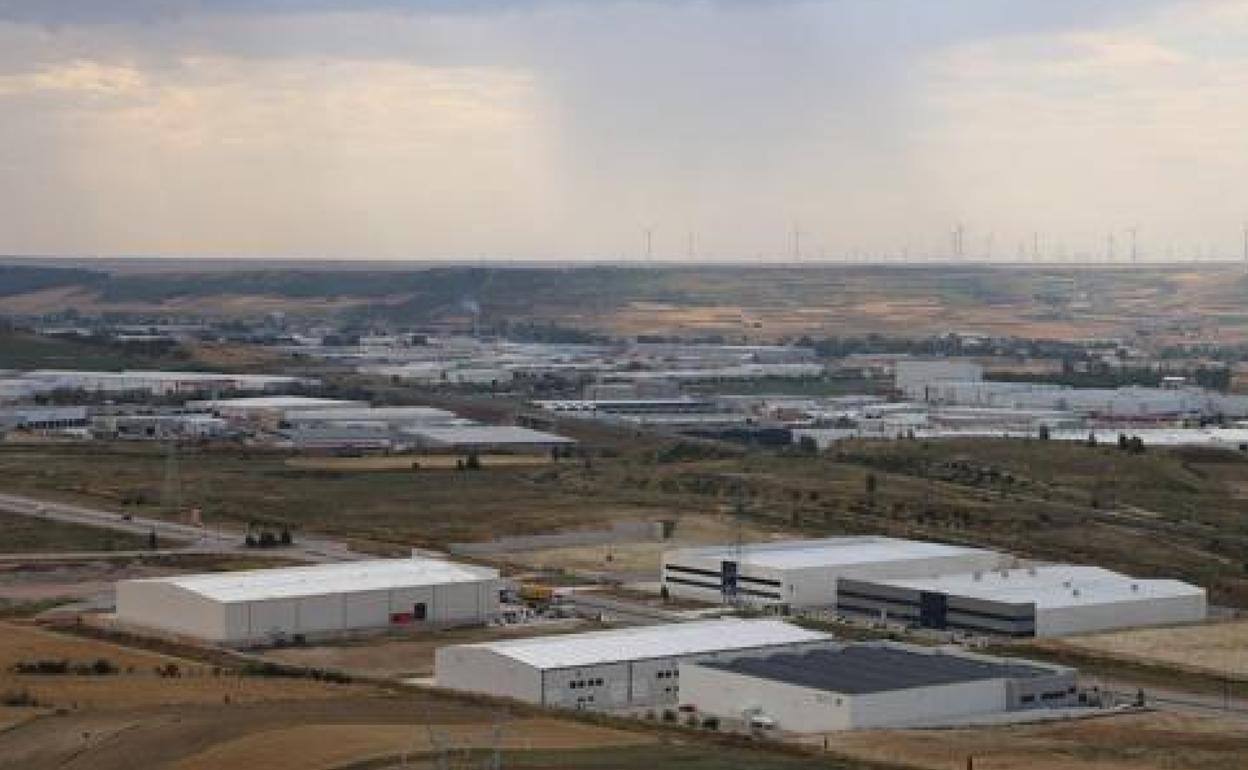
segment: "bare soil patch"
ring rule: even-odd
[[[405,638],[381,637],[338,644],[269,650],[262,653],[265,658],[294,665],[343,671],[358,676],[397,678],[414,678],[432,676],[436,648],[450,644],[472,643],[522,637],[529,637],[588,630],[594,625],[585,620],[569,619],[564,621],[508,626],[449,630]]]

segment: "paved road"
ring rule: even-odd
[[[243,531],[225,527],[200,527],[168,521],[18,495],[0,493],[0,511],[46,520],[103,528],[143,536],[155,532],[160,540],[183,543],[178,553],[261,553],[256,549],[245,548]],[[345,543],[328,538],[300,536],[294,545],[269,552],[289,559],[312,562],[324,562],[356,560],[370,557],[354,551]],[[65,558],[66,554],[34,554],[38,558]]]
[[[1248,701],[1241,698],[1231,698],[1221,695],[1188,692],[1161,688],[1115,680],[1103,683],[1103,687],[1114,693],[1124,703],[1134,702],[1140,689],[1145,691],[1145,705],[1159,710],[1183,712],[1208,716],[1216,716],[1248,722]]]
[[[565,597],[565,601],[574,605],[580,610],[595,613],[620,621],[645,625],[664,623],[683,622],[689,619],[683,615],[635,601],[603,596],[587,591],[573,593]]]

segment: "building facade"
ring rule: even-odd
[[[432,559],[412,558],[337,563],[286,568],[128,580],[117,583],[116,619],[125,624],[232,646],[260,646],[289,640],[329,638],[385,628],[433,628],[484,623],[499,615],[499,573],[492,569]]]
[[[443,647],[436,652],[436,680],[440,687],[499,696],[555,708],[605,710],[674,705],[681,700],[680,664],[687,661],[723,659],[803,649],[831,642],[828,636],[779,621],[730,619],[692,622]]]
[[[709,602],[724,602],[778,608],[830,607],[836,604],[837,580],[842,577],[899,577],[920,576],[999,567],[1007,558],[996,552],[977,548],[872,536],[835,538],[678,549],[664,554],[662,580],[671,596]]]
[[[830,646],[804,651],[722,661],[704,661],[681,664],[682,702],[700,714],[749,723],[758,719],[781,730],[802,733],[951,724],[966,718],[1040,708],[1060,708],[1078,704],[1075,670],[1064,667],[976,655],[959,651],[880,642]]]

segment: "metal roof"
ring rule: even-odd
[[[744,544],[740,549],[732,545],[715,546],[680,549],[665,555],[665,562],[675,562],[685,558],[701,558],[735,560],[740,555],[739,563],[779,569],[840,566],[966,556],[991,556],[994,552],[983,549],[937,543],[873,536],[857,536],[832,538]]]
[[[190,405],[200,408],[221,409],[296,409],[341,408],[367,406],[363,402],[293,395],[274,395],[191,401]]]
[[[164,583],[220,602],[242,602],[405,588],[496,579],[500,576],[497,570],[434,559],[414,557],[407,559],[390,559],[344,562],[285,568],[251,570],[225,573],[211,573],[144,579],[132,581],[138,583]]]
[[[333,406],[319,409],[287,411],[284,418],[289,421],[305,420],[328,421],[401,421],[414,420],[418,421],[452,419],[456,417],[455,413],[447,410],[428,406],[400,406],[370,407]]]
[[[567,444],[576,443],[572,439],[546,432],[515,426],[469,425],[470,426],[416,427],[407,429],[405,433],[443,445],[478,445],[501,444],[532,445]]]
[[[678,657],[706,653],[831,640],[830,636],[776,620],[721,619],[608,630],[574,634],[471,644],[463,647],[485,649],[539,669],[559,669],[626,661]]]
[[[742,675],[836,693],[856,695],[1002,678],[1016,679],[1052,675],[1058,670],[1024,662],[971,658],[936,650],[866,644],[773,655],[761,658],[747,658],[728,661],[703,661],[695,665]]]
[[[1204,594],[1204,589],[1177,580],[1165,579],[1139,579],[1098,567],[1056,564],[1001,570],[950,574],[921,579],[871,579],[872,583],[1008,603],[1033,603],[1039,609],[1064,607]]]

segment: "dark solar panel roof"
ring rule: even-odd
[[[1047,675],[1052,671],[1020,663],[988,663],[943,653],[914,651],[882,646],[853,645],[838,649],[822,649],[799,653],[784,653],[762,658],[746,658],[727,661],[707,661],[699,664],[707,667],[811,688],[846,694],[862,694],[1004,677],[1023,678]]]

